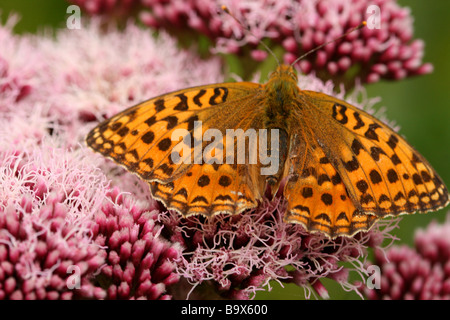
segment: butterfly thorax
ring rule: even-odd
[[[280,65],[274,73],[273,72],[265,86],[266,101],[265,112],[266,117],[265,122],[266,128],[278,128],[288,130],[289,123],[288,119],[293,109],[292,103],[297,100],[296,98],[299,92],[297,84],[297,76],[292,66],[284,65]]]

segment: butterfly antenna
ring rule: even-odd
[[[245,29],[246,31],[257,39],[258,39],[259,43],[263,45],[268,52],[274,57],[278,65],[280,65],[280,63],[278,59],[274,53],[264,42],[259,39],[254,34],[250,29],[248,25],[245,25],[232,14],[229,10],[227,6],[223,5],[222,4],[221,9],[229,15]]]
[[[301,56],[296,59],[291,65],[292,66],[294,66],[296,63],[312,53],[313,53],[319,50],[329,44],[340,40],[347,36],[349,34],[353,32],[362,28],[367,25],[367,22],[365,21],[364,20],[361,24],[351,29],[339,37],[324,43],[313,49],[307,52]]]

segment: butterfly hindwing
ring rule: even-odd
[[[308,230],[312,232],[321,232],[333,237],[340,235],[352,235],[358,231],[369,229],[377,216],[364,214],[357,208],[349,193],[345,183],[336,168],[336,163],[326,155],[323,149],[312,141],[309,141],[309,148],[298,135],[293,141],[290,157],[290,174],[284,190],[284,194],[288,201],[288,206],[285,221],[293,223],[300,223]],[[297,148],[306,150],[300,153]]]
[[[241,172],[240,176],[236,177],[234,168],[227,164],[219,165],[204,164],[202,165],[194,165],[187,171],[185,175],[172,182],[164,184],[155,181],[150,183],[153,196],[163,201],[167,207],[175,210],[181,213],[185,216],[196,215],[210,216],[220,213],[237,214],[248,208],[252,208],[257,206],[257,199],[261,198],[260,194],[254,192],[255,188],[252,181],[245,180],[253,176],[243,171],[248,167],[244,166],[238,166]]]

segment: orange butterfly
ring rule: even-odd
[[[280,65],[265,85],[247,82],[213,84],[185,89],[162,95],[132,107],[101,123],[88,134],[86,141],[89,146],[149,182],[152,194],[169,208],[178,211],[184,216],[200,214],[208,217],[219,213],[237,214],[257,206],[265,191],[266,185],[270,185],[274,194],[285,177],[284,195],[288,203],[284,221],[301,224],[310,232],[321,232],[333,238],[342,235],[350,236],[360,231],[368,230],[375,221],[383,217],[415,212],[425,212],[445,207],[449,201],[448,192],[441,179],[426,160],[401,137],[386,125],[367,113],[343,101],[322,93],[302,90],[297,86],[297,77],[292,66]],[[235,161],[242,155],[237,142],[251,128],[260,136],[260,129],[279,129],[278,166],[273,174],[262,176],[261,171],[265,166],[259,158],[254,164]],[[201,123],[201,136],[209,129],[214,129],[223,134],[223,141],[207,141],[195,139],[195,123]],[[218,163],[195,162],[194,148],[205,151],[213,142],[216,146],[214,156]],[[184,145],[191,154],[178,153],[185,161],[176,163],[170,154]],[[243,129],[233,142],[227,141],[226,129]],[[220,153],[225,147],[234,149],[234,161],[227,161],[225,152]],[[190,135],[173,140],[173,133],[180,129]]]
[[[436,211],[449,203],[448,192],[441,179],[426,160],[401,137],[385,124],[363,111],[343,101],[319,92],[301,90],[297,85],[297,76],[292,66],[280,64],[266,84],[246,82],[213,84],[185,89],[161,95],[125,110],[95,127],[86,138],[87,145],[149,182],[153,197],[184,216],[199,214],[208,217],[221,213],[236,214],[257,206],[269,185],[273,195],[281,185],[288,204],[284,219],[288,222],[301,224],[311,232],[320,232],[332,238],[339,236],[351,236],[360,231],[366,231],[380,218],[407,213]]]

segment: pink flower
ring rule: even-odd
[[[181,247],[176,243],[171,243],[160,236],[161,230],[161,225],[157,220],[160,213],[154,205],[148,209],[144,210],[138,206],[131,204],[129,199],[120,194],[117,187],[106,195],[113,201],[104,205],[101,211],[96,214],[95,219],[96,225],[92,228],[95,243],[104,248],[106,255],[106,263],[96,277],[100,285],[105,286],[107,293],[107,299],[168,299],[172,297],[166,294],[166,287],[178,283],[179,275],[174,272],[175,268],[174,260],[181,255]]]
[[[43,57],[37,53],[29,57],[21,53],[32,50],[32,45],[28,37],[24,37],[20,38],[16,37],[12,34],[12,29],[17,21],[16,16],[11,16],[6,23],[6,25],[0,27],[0,41],[2,44],[2,49],[0,53],[0,112],[6,111],[15,103],[19,102],[30,94],[35,84],[34,77],[36,77],[45,65]]]
[[[23,36],[19,37],[12,35],[11,30],[15,19],[10,19],[6,27],[0,27],[0,39],[2,43],[0,54],[0,111],[7,111],[2,115],[5,119],[17,113],[17,118],[36,119],[46,118],[49,130],[63,137],[65,142],[72,146],[81,142],[89,129],[85,124],[114,114],[126,107],[163,93],[204,83],[220,82],[224,79],[221,73],[221,61],[217,58],[202,61],[192,52],[179,49],[175,40],[163,32],[156,38],[151,37],[148,32],[130,23],[122,33],[113,27],[107,32],[102,31],[99,20],[84,21],[81,30],[60,29],[56,35],[56,39],[49,37]],[[19,130],[19,135],[26,134],[23,130]],[[36,112],[41,113],[38,118]]]
[[[20,152],[0,153],[1,172],[0,177],[0,299],[53,299],[102,298],[106,295],[101,288],[96,288],[91,281],[96,270],[104,263],[104,259],[100,253],[101,249],[91,241],[91,218],[101,198],[96,195],[94,185],[100,193],[106,186],[106,180],[95,174],[96,169],[79,156],[68,157],[64,150],[48,148],[46,151],[38,149]]]
[[[0,300],[7,299],[128,299],[132,298],[149,299],[171,299],[166,293],[166,287],[178,282],[179,275],[175,273],[174,261],[181,253],[180,245],[171,243],[160,236],[161,224],[156,221],[158,210],[134,204],[120,194],[118,187],[110,190],[104,177],[86,153],[81,156],[63,149],[56,149],[43,142],[41,147],[29,152],[0,153],[1,172],[0,199]]]
[[[374,288],[364,287],[364,292],[369,299],[421,300],[436,299],[450,300],[450,221],[448,218],[445,223],[440,225],[435,222],[430,224],[425,230],[421,229],[417,230],[415,236],[415,248],[411,248],[405,245],[401,246],[394,246],[385,252],[380,249],[376,250],[374,263],[380,267],[380,288]]]
[[[140,11],[140,19],[149,27],[170,30],[176,33],[186,35],[186,29],[208,36],[215,44],[215,52],[247,55],[258,62],[267,59],[267,52],[261,51],[258,45],[260,40],[270,39],[274,45],[281,45],[285,51],[283,59],[285,63],[290,63],[303,54],[328,41],[335,39],[364,20],[368,20],[369,26],[323,48],[307,57],[297,64],[303,73],[315,72],[322,79],[332,78],[335,83],[344,83],[348,86],[353,86],[355,78],[371,83],[384,79],[398,80],[407,77],[432,72],[431,64],[422,64],[423,49],[424,45],[422,41],[413,39],[412,19],[409,9],[400,7],[395,0],[379,0],[375,1],[361,0],[350,1],[344,0],[277,0],[243,1],[191,0],[185,1],[171,0],[121,1],[113,2],[101,0],[71,0],[81,6],[90,14],[117,17],[121,14],[123,18],[132,14],[130,8]],[[223,12],[220,7],[224,4],[251,32],[243,30],[242,26]],[[368,6],[374,5],[379,9],[379,14]],[[356,76],[347,74],[351,70],[356,70]],[[374,23],[379,22],[379,27]]]
[[[300,226],[283,222],[285,203],[279,196],[273,202],[267,201],[256,209],[237,216],[219,215],[207,220],[201,217],[181,218],[178,213],[172,212],[159,216],[171,240],[182,244],[186,248],[177,261],[178,271],[191,286],[189,291],[184,283],[182,295],[178,292],[178,298],[200,298],[204,296],[204,291],[208,292],[207,287],[213,287],[221,298],[246,299],[253,298],[256,292],[270,287],[269,282],[274,280],[280,283],[293,283],[305,289],[305,296],[310,297],[310,285],[323,297],[329,297],[328,293],[319,280],[325,278],[334,279],[345,288],[354,289],[347,279],[350,272],[366,272],[359,268],[358,260],[367,256],[367,247],[378,247],[392,227],[383,228],[379,225],[369,232],[352,238],[340,238],[331,240],[322,235],[311,235]],[[339,263],[348,262],[355,267],[343,268]]]
[[[11,33],[13,21],[9,20],[7,27],[0,26],[0,36],[3,41],[0,56],[4,72],[0,75],[0,105],[2,109],[0,123],[0,299],[71,299],[130,298],[168,299],[167,287],[177,282],[179,277],[174,271],[173,259],[179,257],[180,246],[168,241],[160,234],[161,224],[155,221],[156,214],[149,196],[148,185],[129,175],[123,180],[123,172],[82,146],[85,134],[94,124],[93,119],[109,116],[125,106],[166,91],[197,84],[206,79],[211,82],[218,81],[220,62],[216,59],[203,62],[187,51],[177,49],[173,39],[163,34],[155,40],[145,31],[130,24],[123,33],[113,29],[105,33],[101,31],[99,22],[85,23],[83,32],[60,30],[55,39],[43,36],[16,36]],[[126,200],[119,192],[121,187],[134,194],[133,200]],[[111,170],[108,181],[98,166]],[[108,185],[112,180],[116,188],[111,189]],[[30,88],[22,95],[23,87]],[[84,48],[81,52],[75,45]]]

